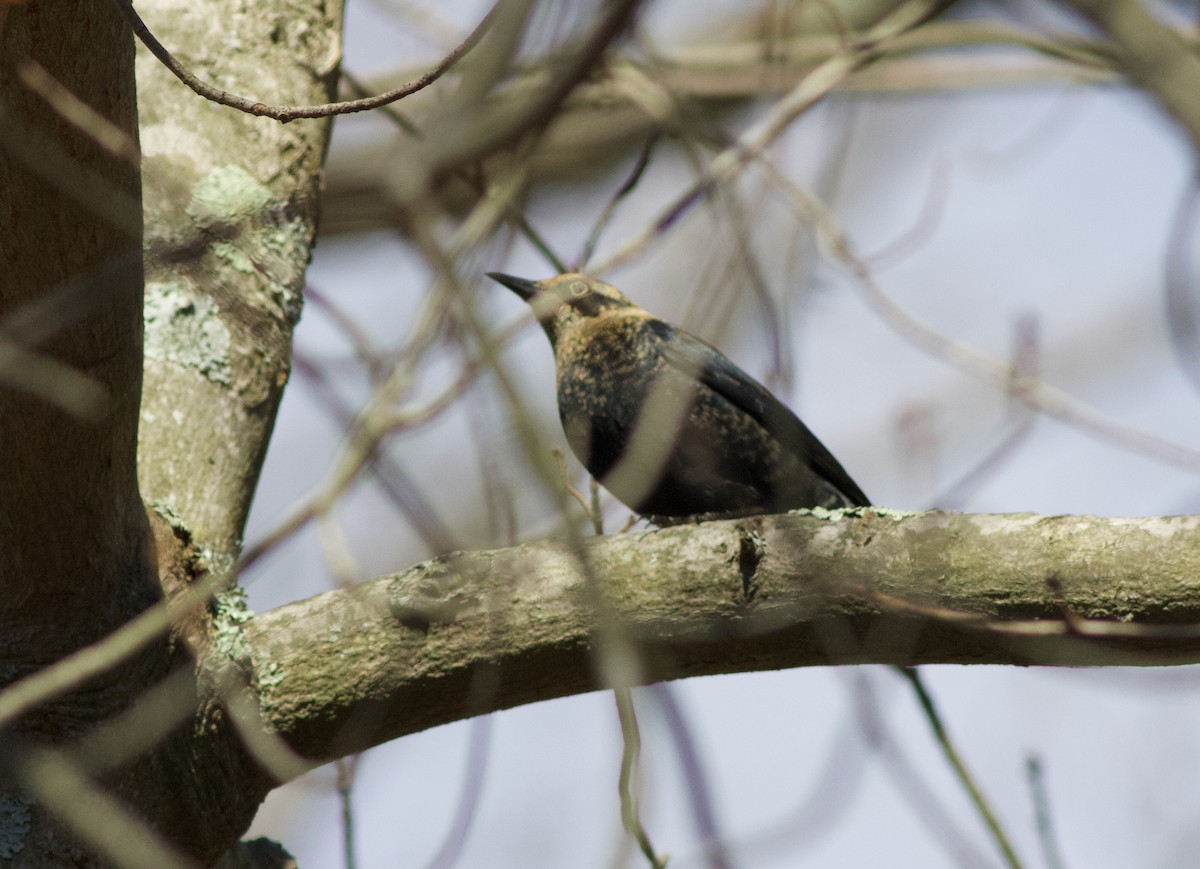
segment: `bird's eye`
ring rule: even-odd
[[[577,297],[581,297],[587,293],[587,287],[585,283],[581,281],[574,281],[570,283],[569,288],[573,296]]]

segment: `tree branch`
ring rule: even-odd
[[[837,663],[992,663],[1078,665],[1179,664],[1200,660],[1200,518],[1108,518],[1077,516],[910,514],[868,510],[862,515],[784,515],[595,538],[585,548],[589,570],[639,646],[648,680]],[[453,555],[347,590],[330,592],[259,615],[245,628],[266,719],[299,753],[328,759],[466,716],[598,688],[591,649],[602,626],[583,593],[584,574],[566,546],[548,540],[509,549]],[[475,690],[479,672],[499,672],[499,685]]]
[[[466,39],[429,70],[401,86],[380,94],[360,99],[311,105],[268,105],[261,101],[227,92],[202,80],[183,64],[155,37],[128,0],[114,0],[117,7],[141,41],[173,75],[201,97],[255,116],[269,117],[284,123],[303,118],[320,118],[371,110],[400,100],[427,87],[438,79],[476,45],[487,31],[496,11],[493,6]]]
[[[1190,138],[1194,150],[1200,150],[1200,101],[1196,98],[1200,90],[1200,58],[1180,34],[1156,18],[1136,0],[1063,0],[1063,4],[1072,7],[1099,27],[1119,49],[1117,63],[1135,82],[1153,95],[1167,112],[1171,114]]]
[[[45,362],[48,392],[85,384],[98,399],[87,418],[66,411],[72,402],[50,403],[45,394],[11,386],[20,379],[0,375],[0,658],[6,662],[0,685],[102,636],[154,600],[156,590],[146,557],[148,528],[137,487],[135,458],[142,359],[141,307],[142,295],[140,179],[136,168],[98,146],[90,132],[64,119],[54,107],[6,70],[0,73],[0,104],[6,117],[0,137],[0,366],[22,365],[30,373],[29,355]],[[30,60],[127,135],[137,136],[130,35],[116,15],[84,3],[23,6],[9,18],[0,34],[0,58]],[[34,135],[37,150],[9,139],[14,129]],[[80,194],[69,185],[82,174],[94,181]],[[73,163],[76,174],[60,177],[54,170]]]
[[[143,497],[176,518],[197,545],[206,548],[213,571],[227,571],[240,549],[243,528],[290,365],[292,331],[301,311],[303,279],[317,220],[317,190],[330,128],[329,120],[282,124],[232,111],[196,97],[152,56],[142,52],[138,64],[138,94],[146,183],[147,252],[145,377],[138,468]],[[198,68],[220,68],[226,76],[317,103],[332,95],[340,53],[341,5],[334,3],[297,7],[267,3],[232,12],[222,2],[190,4],[183,10],[169,3],[146,0],[138,5],[147,22]],[[227,21],[245,50],[234,52],[213,39],[213,21]]]

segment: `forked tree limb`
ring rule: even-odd
[[[246,627],[259,696],[268,721],[297,751],[314,758],[333,757],[470,715],[600,688],[592,658],[599,637],[626,639],[639,653],[642,681],[836,663],[991,663],[1087,666],[1180,664],[1200,661],[1200,517],[1111,518],[1080,516],[912,514],[870,510],[856,514],[772,516],[588,539],[577,556],[561,542],[543,541],[501,550],[454,554],[348,590],[330,592],[256,616]]]

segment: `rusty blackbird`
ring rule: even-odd
[[[708,343],[648,313],[610,284],[573,272],[537,282],[498,273],[488,275],[530,303],[556,354],[558,412],[568,441],[576,456],[600,483],[631,509],[660,525],[701,518],[728,518],[800,508],[867,506],[868,498],[816,436],[770,392]]]

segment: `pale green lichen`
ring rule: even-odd
[[[899,521],[930,513],[935,511],[915,511],[899,510],[885,507],[870,506],[866,507],[838,508],[815,507],[811,508],[805,508],[789,511],[789,515],[807,515],[820,519],[831,521],[837,521],[850,516],[861,516],[869,513],[872,517],[893,519]]]
[[[264,655],[255,654],[253,658],[255,681],[261,687],[274,687],[280,685],[284,680],[284,672],[282,667],[275,661]]]
[[[230,333],[220,318],[218,308],[211,299],[193,292],[189,284],[182,282],[152,282],[146,284],[144,306],[145,338],[145,357],[194,369],[210,381],[224,385],[231,384],[230,350],[231,346]]]
[[[300,317],[303,299],[299,288],[302,284],[303,272],[308,260],[310,239],[312,232],[311,226],[301,218],[283,221],[262,234],[261,245],[281,267],[273,271],[274,277],[271,287],[273,299],[293,325]]]
[[[789,511],[789,515],[811,516],[820,519],[830,521],[837,521],[852,515],[859,515],[859,511],[863,508],[829,508],[817,506],[810,508],[802,508]]]
[[[151,499],[146,503],[149,507],[169,524],[172,529],[185,533],[189,532],[185,524],[173,505],[165,501],[157,499]]]
[[[203,226],[218,223],[231,223],[259,213],[271,199],[270,191],[242,168],[234,165],[226,165],[214,169],[197,184],[191,201],[186,207],[185,212]]]
[[[895,509],[883,507],[870,506],[865,508],[857,508],[858,510],[870,513],[872,517],[883,518],[888,518],[897,521],[907,520],[919,516],[936,512],[938,511],[924,510],[915,511]]]
[[[213,640],[214,650],[219,654],[238,661],[248,661],[250,650],[243,626],[255,616],[247,604],[244,589],[235,587],[218,594],[213,601]]]
[[[256,270],[252,261],[244,252],[234,245],[227,242],[214,242],[211,248],[214,255],[235,270],[243,274],[253,274]]]
[[[268,292],[292,325],[299,319],[302,302],[301,288],[303,272],[308,260],[312,229],[311,223],[291,214],[289,209],[273,198],[270,190],[238,166],[223,166],[213,170],[198,183],[185,212],[202,227],[239,225],[236,238],[213,241],[210,246],[211,254],[241,275],[261,274],[268,279]]]

